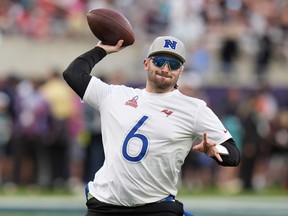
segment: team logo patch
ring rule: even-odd
[[[174,112],[167,109],[163,109],[165,110],[160,111],[166,114],[166,118],[167,117],[169,116]]]
[[[172,41],[168,39],[165,39],[165,43],[163,47],[166,48],[170,48],[174,50],[176,49],[177,41]]]
[[[131,106],[132,107],[137,108],[138,104],[137,102],[138,98],[138,95],[134,96],[131,100],[126,101],[125,105]]]

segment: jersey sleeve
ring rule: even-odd
[[[83,97],[83,101],[89,104],[93,107],[97,109],[99,109],[101,105],[107,96],[112,92],[113,86],[114,85],[110,85],[100,80],[99,78],[92,76],[92,77],[88,85],[84,95]]]
[[[209,108],[205,102],[203,102],[200,106],[196,120],[195,129],[198,137],[202,140],[203,134],[205,131],[207,134],[207,138],[218,145],[224,142],[232,137],[230,133],[224,126],[220,120],[213,111]]]

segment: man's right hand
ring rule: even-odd
[[[119,40],[116,45],[112,46],[114,45],[106,45],[102,43],[104,42],[100,41],[98,42],[97,46],[100,47],[105,50],[107,54],[108,54],[112,53],[117,52],[125,48],[126,47],[122,47],[122,45],[124,41],[125,40]]]

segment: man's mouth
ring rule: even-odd
[[[156,75],[159,76],[167,78],[173,78],[168,74],[163,73],[159,72],[156,72]]]

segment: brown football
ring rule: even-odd
[[[93,34],[100,40],[105,44],[110,45],[115,45],[120,39],[124,40],[123,46],[129,46],[133,44],[135,40],[134,33],[132,26],[126,17],[122,14],[114,10],[105,8],[98,8],[90,10],[87,14],[87,21],[90,28]]]

